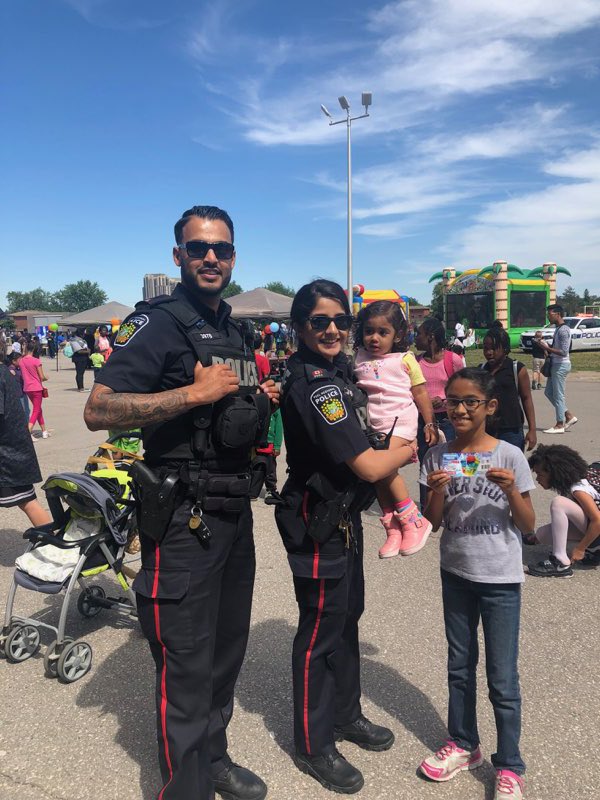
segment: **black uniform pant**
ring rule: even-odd
[[[359,521],[354,528],[358,549],[351,548],[347,551],[345,572],[340,577],[330,578],[294,577],[294,584],[299,610],[299,624],[293,647],[294,738],[297,749],[303,753],[315,756],[331,751],[334,746],[334,726],[354,722],[361,714],[360,660],[358,634],[358,623],[364,609],[364,585],[362,528]]]
[[[157,800],[210,800],[214,797],[213,778],[228,764],[226,728],[232,716],[234,688],[245,653],[249,628],[255,569],[255,556],[249,500],[241,513],[230,514],[206,513],[204,518],[213,536],[205,546],[189,528],[191,501],[185,500],[175,511],[168,531],[160,544],[142,535],[142,569],[135,581],[141,627],[149,643],[156,666],[156,697],[159,762],[164,785]]]
[[[273,454],[267,454],[266,459],[265,487],[267,491],[277,491],[277,468],[276,459]]]

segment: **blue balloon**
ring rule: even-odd
[[[279,331],[279,324],[275,322],[271,322],[273,323],[270,323],[270,328],[272,333],[275,334]]]

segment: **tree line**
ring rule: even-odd
[[[12,313],[27,310],[76,313],[107,303],[107,295],[97,283],[85,279],[65,285],[60,291],[50,292],[40,287],[25,292],[17,291],[11,291],[7,293],[7,312]]]

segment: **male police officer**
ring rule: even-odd
[[[251,450],[268,424],[268,401],[278,398],[272,381],[259,385],[252,347],[245,347],[240,326],[230,319],[230,307],[220,299],[235,263],[233,222],[225,211],[212,206],[197,206],[185,212],[175,226],[174,262],[181,267],[181,282],[171,296],[140,304],[121,326],[114,343],[114,351],[93,388],[83,416],[90,430],[142,427],[147,467],[135,477],[141,499],[142,568],[134,583],[141,626],[148,639],[157,670],[156,696],[159,758],[164,784],[158,800],[210,800],[215,791],[232,800],[262,800],[268,791],[264,782],[250,771],[233,763],[227,753],[226,728],[232,715],[234,686],[243,660],[248,636],[255,564],[248,472]]]

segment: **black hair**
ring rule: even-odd
[[[549,488],[555,490],[559,495],[568,496],[573,485],[587,477],[588,466],[582,457],[574,450],[564,445],[539,445],[529,458],[528,462],[531,469],[540,468],[549,474]]]
[[[458,355],[463,357],[465,353],[465,349],[462,345],[458,344],[453,344],[450,349],[453,353]]]
[[[506,330],[500,327],[493,325],[486,333],[484,337],[484,342],[486,338],[491,339],[494,350],[501,347],[506,356],[510,353],[511,349],[510,338]]]
[[[474,383],[484,395],[487,401],[496,399],[495,388],[495,381],[493,377],[490,373],[483,369],[467,367],[453,373],[450,377],[446,386],[446,395],[454,381],[461,379]]]
[[[254,350],[259,350],[262,344],[262,337],[260,333],[255,333],[253,341],[253,346]]]
[[[7,354],[5,362],[7,366],[10,366],[16,359],[21,358],[23,354],[19,352],[13,351],[11,351],[11,352]]]
[[[374,317],[380,316],[384,316],[391,325],[394,330],[395,334],[399,338],[399,342],[393,341],[391,352],[405,352],[407,349],[407,335],[408,325],[404,314],[400,306],[396,303],[385,300],[381,300],[365,305],[358,314],[358,323],[356,332],[354,338],[354,348],[363,347],[364,345],[363,337],[365,324]]]
[[[430,316],[423,320],[419,328],[424,332],[427,337],[432,336],[438,348],[442,350],[445,349],[446,343],[446,330],[443,324],[438,318]]]
[[[491,328],[504,329],[503,322],[499,319],[495,319],[492,323]]]
[[[232,244],[234,241],[234,228],[232,220],[226,211],[214,206],[195,206],[182,213],[181,217],[175,224],[174,229],[175,239],[177,244],[181,244],[183,240],[183,228],[190,218],[195,217],[211,220],[220,220],[226,224],[230,232]]]
[[[39,358],[41,354],[41,345],[33,340],[28,343],[27,348],[27,353],[31,355],[36,358]]]
[[[86,329],[81,327],[77,327],[75,331],[75,335],[81,338],[83,338],[86,334]]]
[[[351,314],[349,303],[346,294],[341,286],[335,282],[320,278],[302,286],[295,295],[292,304],[290,314],[291,321],[298,326],[304,325],[312,313],[319,299],[324,298],[331,299],[339,302],[343,309],[344,313]]]
[[[552,311],[558,313],[561,317],[564,316],[564,308],[559,304],[554,303],[556,304],[551,304],[547,306],[546,310],[548,311]]]

